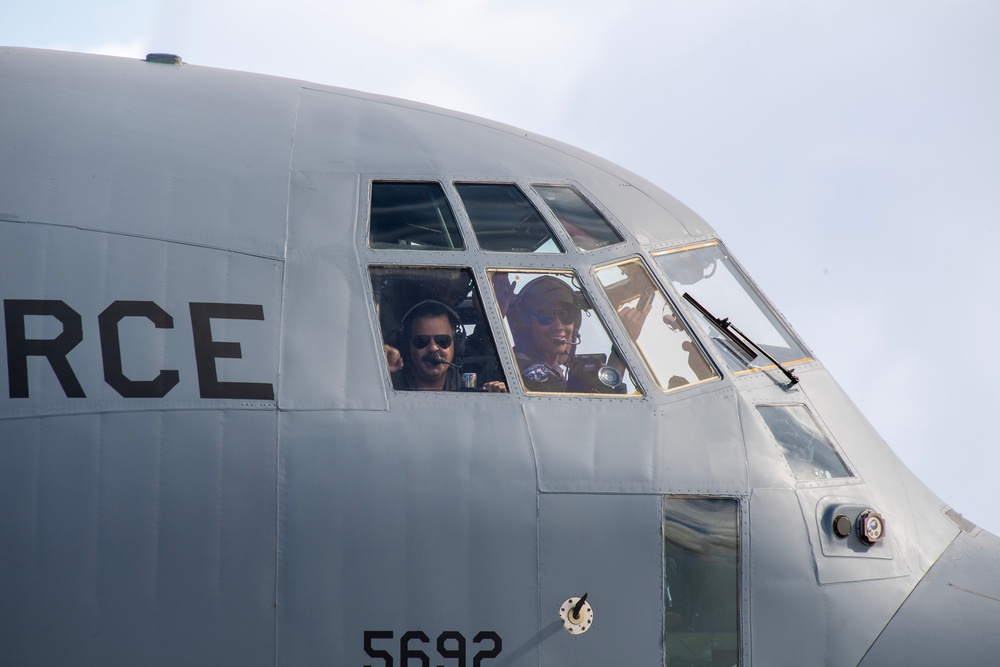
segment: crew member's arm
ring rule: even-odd
[[[403,367],[403,360],[399,350],[387,344],[383,344],[388,370],[392,373],[398,371]]]
[[[653,303],[652,299],[645,299],[646,302],[641,310],[630,306],[624,306],[618,312],[619,317],[629,337],[635,342],[638,340],[647,317],[652,308]],[[613,350],[609,358],[609,365],[619,372],[623,377],[626,370],[626,365],[614,350]],[[643,300],[644,299],[640,299],[640,304]]]

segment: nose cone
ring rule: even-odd
[[[962,532],[941,556],[909,596],[879,636],[860,664],[865,667],[893,664],[949,664],[976,665],[997,664],[1000,649],[1000,537],[978,529],[972,533]]]

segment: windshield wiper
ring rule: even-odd
[[[758,352],[766,358],[779,369],[790,380],[785,389],[789,389],[800,381],[794,374],[791,369],[787,369],[783,366],[766,351],[731,323],[728,318],[721,319],[714,316],[691,295],[685,291],[683,298],[690,303],[707,319],[732,341],[751,360],[756,357]]]

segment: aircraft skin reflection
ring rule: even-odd
[[[548,664],[779,665],[990,664],[1000,652],[1000,541],[961,518],[909,472],[744,273],[708,223],[651,183],[584,151],[500,124],[428,106],[310,83],[197,67],[164,57],[145,61],[0,47],[0,297],[3,301],[0,412],[0,664],[470,665],[477,667]],[[421,392],[392,389],[387,347],[405,360],[416,349],[449,349],[463,391]],[[430,299],[455,330],[414,336],[412,305]],[[752,345],[700,315],[685,294],[750,337]],[[506,393],[475,391],[493,380],[506,382]],[[794,385],[758,349],[795,373]]]

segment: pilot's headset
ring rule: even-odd
[[[671,261],[668,274],[670,279],[684,285],[694,285],[702,280],[713,276],[718,268],[718,260],[714,257],[704,255],[700,253],[687,252],[677,254]]]
[[[412,323],[418,317],[435,317],[443,315],[447,316],[451,325],[454,349],[453,364],[460,365],[465,350],[466,334],[460,317],[455,310],[442,302],[430,298],[417,303],[404,314],[396,337],[397,347],[405,360],[409,360],[410,339],[412,334]]]
[[[542,275],[527,283],[513,299],[508,311],[508,321],[515,346],[526,347],[530,337],[530,324],[534,312],[546,310],[560,304],[570,304],[573,309],[573,339],[571,343],[574,347],[580,343],[580,329],[582,321],[582,311],[577,293],[563,281],[551,275]]]

